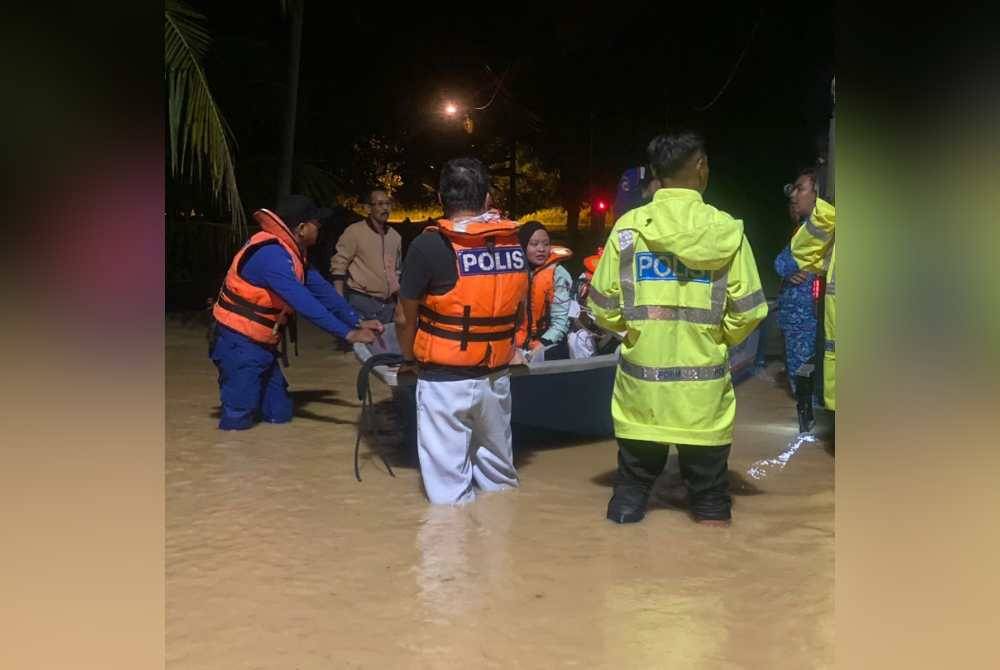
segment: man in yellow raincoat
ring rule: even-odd
[[[682,477],[688,490],[691,515],[701,524],[729,525],[731,517],[731,499],[728,492],[727,470],[735,413],[735,397],[729,369],[728,349],[746,339],[768,312],[753,254],[741,221],[703,202],[702,196],[710,174],[702,136],[686,131],[662,135],[652,140],[647,148],[650,167],[662,184],[650,203],[629,211],[615,223],[591,284],[587,303],[601,327],[625,332],[612,400],[612,414],[619,445],[617,479],[607,512],[608,519],[620,523],[638,522],[644,517],[650,489],[665,465],[670,444],[676,445]]]
[[[836,406],[835,380],[836,361],[835,319],[836,315],[835,248],[835,207],[817,196],[815,179],[805,175],[799,177],[792,189],[790,200],[796,214],[803,223],[791,241],[791,253],[800,270],[827,274],[827,280],[824,304],[824,332],[823,389],[824,403],[827,409],[835,412]]]

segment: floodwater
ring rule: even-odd
[[[615,462],[614,441],[520,434],[516,444],[521,490],[483,496],[463,508],[431,507],[425,502],[415,458],[406,451],[389,402],[378,404],[376,433],[361,446],[361,484],[353,478],[353,448],[360,408],[355,392],[356,363],[352,354],[336,351],[330,338],[304,326],[300,355],[286,372],[297,404],[294,422],[233,433],[216,430],[218,403],[215,369],[207,358],[203,327],[172,322],[167,325],[166,525],[167,667],[172,669],[455,668],[826,668],[833,663],[834,510],[834,458],[824,443],[804,445],[782,468],[759,480],[745,474],[754,462],[779,456],[797,433],[793,400],[765,375],[738,386],[737,430],[730,465],[734,496],[734,525],[727,529],[697,526],[683,510],[683,489],[671,467],[658,482],[649,513],[641,524],[618,526],[604,519]],[[390,477],[372,445],[394,466]],[[374,380],[377,401],[390,395]]]

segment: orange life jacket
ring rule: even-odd
[[[264,208],[254,213],[253,217],[261,227],[262,231],[253,235],[234,257],[213,308],[213,315],[216,321],[258,343],[273,346],[278,344],[280,337],[278,329],[285,324],[294,310],[274,291],[250,283],[241,275],[244,259],[248,259],[250,254],[265,245],[279,244],[288,252],[292,260],[295,277],[304,283],[306,260],[292,233],[276,214]]]
[[[597,248],[596,253],[583,259],[583,264],[587,272],[593,275],[596,271],[597,266],[604,252],[604,247],[602,246]]]
[[[450,366],[498,368],[509,364],[514,352],[514,339],[519,321],[519,309],[528,287],[527,265],[523,250],[517,239],[517,223],[503,219],[495,212],[488,212],[477,217],[455,221],[440,220],[437,226],[425,229],[443,235],[450,243],[455,253],[458,279],[454,288],[443,295],[425,295],[421,303],[414,347],[415,357],[419,362]]]
[[[550,250],[550,254],[547,260],[540,266],[529,271],[529,283],[528,300],[525,311],[526,319],[520,325],[516,341],[521,348],[531,348],[549,328],[550,309],[554,296],[554,276],[557,263],[568,259],[573,255],[570,249],[554,245]]]

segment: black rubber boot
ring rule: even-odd
[[[800,433],[806,433],[811,431],[815,424],[813,409],[813,375],[814,367],[811,362],[802,365],[795,378],[795,383],[799,429]]]
[[[654,483],[666,463],[667,450],[663,445],[648,444],[627,440],[619,440],[618,469],[613,495],[609,502],[607,510],[607,519],[619,524],[639,522],[644,518],[648,499]]]
[[[644,517],[649,494],[649,490],[639,486],[615,485],[614,493],[608,504],[607,518],[619,524],[640,522]]]

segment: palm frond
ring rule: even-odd
[[[211,93],[201,62],[208,49],[210,37],[205,25],[205,17],[179,0],[167,0],[165,6],[165,75],[167,88],[171,168],[174,175],[196,180],[207,178],[215,198],[226,205],[231,213],[234,237],[241,239],[247,234],[246,218],[236,182],[233,153],[235,142],[232,133]]]

